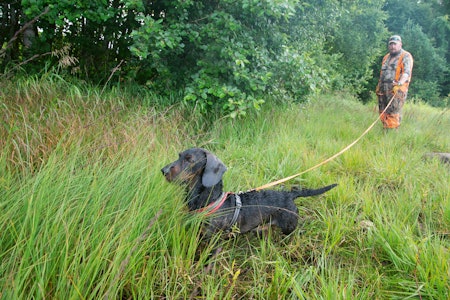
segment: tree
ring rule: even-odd
[[[182,100],[195,106],[202,112],[218,109],[232,116],[243,115],[250,109],[258,108],[267,98],[302,100],[309,94],[330,89],[349,89],[362,95],[373,88],[381,58],[385,51],[385,42],[391,32],[403,34],[406,42],[417,41],[418,63],[414,78],[417,83],[415,93],[423,95],[425,89],[440,91],[441,96],[449,92],[448,71],[450,25],[445,10],[449,5],[436,1],[395,0],[383,1],[361,0],[284,0],[244,0],[240,1],[224,0],[167,0],[155,1],[133,0],[7,0],[0,3],[0,29],[2,45],[0,52],[0,68],[4,71],[12,64],[20,66],[29,74],[54,67],[61,73],[61,62],[71,62],[70,75],[97,84],[113,84],[125,81],[136,82],[159,94],[182,93]],[[432,79],[425,74],[429,65],[434,67]],[[426,61],[421,55],[429,55],[433,61]]]
[[[39,57],[46,53],[57,53],[62,49],[68,49],[67,44],[71,50],[70,54],[80,62],[78,70],[82,77],[98,82],[105,80],[111,69],[121,61],[130,58],[129,46],[131,41],[129,37],[131,30],[139,25],[135,20],[133,11],[125,9],[125,1],[115,0],[106,1],[102,0],[78,0],[74,1],[64,0],[24,0],[20,1],[13,1],[13,4],[2,5],[2,15],[6,21],[2,23],[2,31],[9,29],[17,31],[30,20],[44,11],[48,10],[33,26],[34,36],[30,39],[24,34],[22,40],[18,40],[17,46],[11,47],[9,56],[2,61],[4,66],[9,62],[25,60],[32,56]],[[29,64],[28,67],[33,66],[38,70],[48,63],[53,58],[45,57],[42,61],[37,60],[34,65]],[[5,36],[5,40],[12,37],[11,33]]]
[[[339,6],[340,17],[337,26],[331,29],[331,38],[328,44],[331,53],[338,53],[342,55],[337,68],[344,74],[343,78],[338,81],[341,86],[338,88],[351,87],[355,92],[360,93],[364,91],[366,85],[374,75],[372,67],[373,63],[385,49],[383,43],[384,39],[387,34],[387,30],[384,24],[386,17],[386,13],[382,11],[383,1],[372,1],[362,0],[354,1],[350,0],[348,1],[339,1],[334,5]]]
[[[306,83],[317,68],[313,60],[292,48],[293,39],[289,32],[296,13],[302,7],[298,1],[288,1],[281,3],[273,1],[191,1],[175,1],[164,2],[168,5],[157,10],[143,9],[150,13],[141,18],[143,26],[133,32],[134,41],[133,52],[142,59],[143,74],[152,79],[146,83],[155,89],[177,89],[184,87],[185,101],[193,101],[202,111],[217,107],[234,114],[245,114],[246,109],[258,107],[263,101],[262,95],[270,93],[279,93],[281,88],[283,92],[295,94],[298,86],[288,85],[287,81],[294,82],[287,77],[295,78]],[[283,73],[279,61],[289,61],[302,67],[289,74]],[[326,81],[315,77],[316,86],[324,85]],[[306,90],[314,87],[306,85]],[[172,7],[179,8],[173,11]]]
[[[414,82],[411,86],[411,92],[416,96],[431,104],[439,105],[440,99],[439,97],[441,92],[439,83],[444,82],[446,72],[448,72],[444,55],[440,55],[436,48],[433,47],[431,42],[427,35],[423,32],[421,27],[410,20],[407,22],[402,30],[405,43],[411,50],[414,58],[414,64],[412,81]]]
[[[5,63],[13,59],[17,59],[19,55],[19,51],[21,44],[20,39],[14,39],[15,34],[21,30],[20,19],[22,14],[21,5],[16,1],[8,0],[10,1],[4,1],[0,3],[0,42],[2,46],[1,48],[0,62]],[[6,46],[10,47],[7,50]]]

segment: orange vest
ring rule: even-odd
[[[406,52],[404,51],[402,51],[397,64],[395,76],[395,81],[399,81],[400,78],[400,74],[404,71],[403,56],[404,56]],[[390,54],[389,53],[385,55],[382,61],[382,65],[384,65],[386,61],[390,56]],[[411,78],[412,76],[412,74],[410,74],[408,81],[404,83],[408,86]],[[380,72],[380,77],[381,75],[381,70]]]

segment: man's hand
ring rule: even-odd
[[[393,92],[396,93],[400,90],[401,92],[402,90],[402,83],[398,82],[400,81],[395,81],[394,79],[393,83],[394,87],[393,85]]]

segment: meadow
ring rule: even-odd
[[[434,159],[426,160],[422,156],[428,152],[450,152],[450,114],[448,110],[432,108],[417,101],[406,103],[401,129],[385,133],[379,123],[353,147],[330,162],[274,188],[289,189],[294,186],[314,188],[337,182],[338,187],[321,196],[299,199],[300,225],[290,236],[284,236],[276,229],[271,230],[262,238],[250,233],[225,238],[217,236],[206,242],[200,240],[201,216],[187,211],[184,201],[184,188],[166,182],[159,169],[176,158],[180,151],[193,146],[204,147],[215,153],[229,167],[224,176],[225,189],[233,192],[245,191],[308,169],[338,152],[359,137],[377,118],[374,102],[363,104],[346,94],[318,95],[303,103],[266,103],[260,111],[241,119],[201,117],[191,108],[179,102],[175,94],[172,99],[161,99],[156,95],[123,89],[104,90],[70,83],[55,75],[0,82],[0,233],[0,299],[450,299],[450,167]]]

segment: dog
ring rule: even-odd
[[[168,182],[175,182],[186,186],[186,201],[190,211],[204,212],[210,218],[206,228],[206,234],[209,236],[220,231],[228,231],[235,225],[240,233],[244,233],[255,230],[262,225],[273,225],[278,226],[283,234],[288,235],[296,229],[298,222],[298,208],[294,202],[295,198],[320,195],[334,188],[337,184],[330,185],[317,189],[306,189],[287,191],[264,190],[260,191],[251,191],[240,193],[224,193],[222,177],[227,168],[221,160],[209,151],[201,148],[191,148],[180,153],[178,159],[162,168],[162,172]]]

